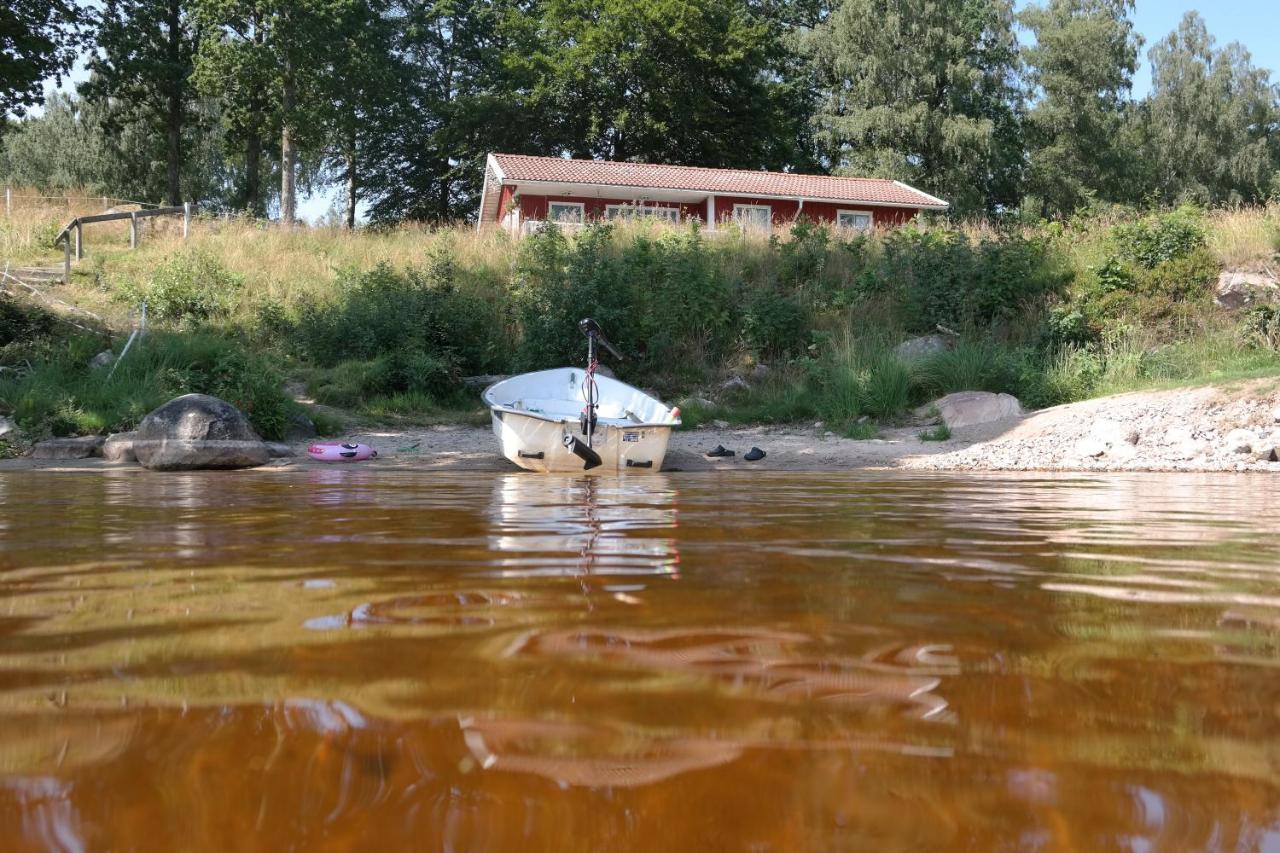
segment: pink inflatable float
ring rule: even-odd
[[[307,451],[309,456],[314,459],[328,462],[361,461],[377,457],[377,451],[365,444],[353,444],[337,442],[320,442],[311,445]]]

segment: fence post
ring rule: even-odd
[[[77,261],[81,260],[83,257],[83,244],[82,225],[77,221],[75,225],[75,257]]]
[[[138,223],[136,211],[131,213],[130,218],[130,249],[136,249],[138,245]]]
[[[191,202],[183,202],[183,240],[188,239],[191,217]]]
[[[63,239],[64,251],[64,260],[63,281],[64,285],[69,285],[71,272],[71,251],[70,234]]]

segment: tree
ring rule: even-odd
[[[395,97],[374,115],[367,138],[367,188],[371,218],[378,222],[406,218],[440,222],[464,218],[474,213],[482,186],[486,153],[495,150],[556,154],[551,118],[529,102],[538,74],[527,61],[536,50],[538,8],[533,0],[402,0],[395,9],[396,55],[401,61],[401,81]]]
[[[256,180],[262,128],[274,118],[279,128],[280,154],[280,207],[282,220],[289,225],[296,221],[296,189],[301,146],[321,146],[324,136],[325,96],[332,92],[332,71],[344,44],[343,24],[351,21],[350,8],[358,0],[194,0],[198,20],[209,30],[202,39],[194,60],[196,89],[210,96],[220,96],[228,90],[238,90],[246,96],[241,103],[223,98],[230,126],[245,135],[249,148],[246,153],[247,167]]]
[[[123,111],[135,114],[154,128],[166,141],[166,196],[170,205],[182,202],[181,181],[184,133],[194,91],[191,81],[192,61],[198,42],[198,30],[183,0],[106,0],[100,16],[96,33],[97,51],[89,63],[93,77],[81,87],[81,94],[92,100],[114,99]]]
[[[10,114],[23,115],[28,107],[42,103],[45,82],[51,78],[60,84],[62,75],[70,69],[76,58],[82,41],[83,28],[90,14],[73,0],[7,0],[0,8],[0,117]]]
[[[805,115],[794,90],[782,77],[788,61],[780,22],[759,14],[747,0],[545,0],[537,32],[537,49],[528,59],[536,80],[527,101],[535,114],[546,116],[554,124],[557,145],[575,156],[726,167],[783,168],[807,164]]]
[[[826,155],[837,170],[904,180],[949,199],[960,212],[1012,206],[1018,199],[1021,153],[1018,114],[1021,105],[1015,83],[1019,60],[1010,0],[846,0],[815,30],[807,43],[817,72],[820,102],[813,120]]]
[[[1151,93],[1143,106],[1144,129],[1155,195],[1167,204],[1187,200],[1205,203],[1265,201],[1280,149],[1280,118],[1276,87],[1270,83],[1268,71],[1254,67],[1247,49],[1235,42],[1217,51],[1203,19],[1195,12],[1187,12],[1177,29],[1152,47],[1148,55],[1154,80]]]
[[[1024,49],[1034,101],[1025,122],[1030,164],[1027,189],[1039,199],[1042,215],[1064,215],[1086,205],[1090,199],[1125,200],[1130,194],[1137,154],[1124,138],[1129,91],[1141,41],[1128,16],[1134,0],[1049,0],[1045,6],[1030,6],[1020,13],[1020,21],[1031,31],[1036,43]]]

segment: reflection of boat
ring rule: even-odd
[[[490,543],[501,577],[561,576],[678,576],[679,554],[672,534],[677,525],[677,492],[664,475],[635,480],[556,477],[536,478],[511,473],[496,480],[491,516]]]
[[[584,369],[566,367],[518,375],[489,386],[481,396],[491,410],[494,431],[501,443],[503,455],[524,469],[546,472],[574,472],[596,469],[606,473],[634,470],[650,472],[660,470],[672,428],[680,423],[679,411],[621,381],[596,375],[596,346],[598,342],[616,354],[592,319],[579,324],[588,339],[588,366]]]

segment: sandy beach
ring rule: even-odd
[[[711,425],[675,432],[662,470],[692,472],[735,470],[830,471],[858,469],[1078,471],[1223,471],[1280,472],[1275,446],[1280,445],[1280,382],[1260,380],[1226,386],[1139,392],[1060,406],[1005,420],[955,429],[948,441],[922,441],[920,424],[882,429],[877,438],[857,440],[839,436],[821,424],[719,428]],[[498,472],[519,470],[499,454],[491,428],[461,424],[398,428],[355,427],[341,438],[369,444],[378,451],[378,459],[358,464],[377,469],[429,469]],[[40,460],[25,457],[0,461],[0,470],[99,470],[125,467],[94,458],[81,460]],[[295,456],[272,461],[262,471],[331,464],[310,460],[306,440],[291,443]],[[737,451],[734,457],[709,459],[704,454],[718,445]],[[746,462],[741,457],[754,446],[768,453],[758,462]]]

